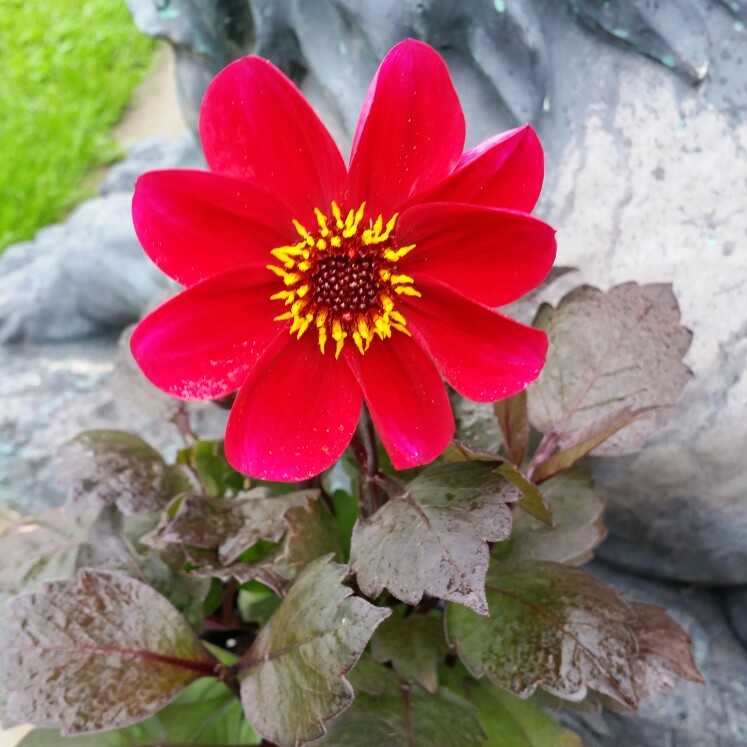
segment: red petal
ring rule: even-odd
[[[429,463],[443,452],[454,433],[454,422],[451,408],[443,382],[432,361],[412,339],[395,330],[392,338],[383,341],[375,339],[366,353],[362,356],[352,347],[345,349],[346,358],[361,387],[375,427],[395,469],[403,469]]]
[[[137,180],[132,209],[136,233],[146,253],[162,271],[181,284],[191,285],[213,275],[249,264],[265,265],[272,260],[269,250],[297,240],[289,207],[280,199],[251,183],[208,172],[187,170],[170,170],[147,172]]]
[[[189,288],[159,307],[143,319],[134,330],[131,340],[131,349],[140,367],[151,382],[164,391],[184,399],[205,399],[221,397],[239,388],[254,363],[270,342],[288,327],[272,320],[282,306],[268,299],[279,286],[265,268],[247,267],[211,278]]]
[[[267,190],[282,197],[295,209],[307,208],[307,212],[294,216],[302,221],[313,218],[312,208],[316,206],[325,211],[331,201],[338,198],[345,179],[345,164],[330,134],[296,86],[279,70],[266,60],[252,56],[237,60],[220,72],[208,87],[202,104],[200,120],[200,135],[204,153],[211,170],[253,181]]]
[[[464,117],[446,65],[436,51],[427,45],[413,40],[406,40],[393,48],[383,61],[369,88],[354,137],[350,164],[349,183],[352,208],[365,199],[372,215],[382,214],[388,218],[406,198],[445,177],[455,166],[462,152],[465,130]]]
[[[452,203],[428,203],[407,209],[400,218],[395,239],[400,246],[415,244],[416,248],[399,262],[399,269],[420,283],[421,277],[432,278],[448,285],[459,293],[479,303],[490,306],[499,306],[514,301],[539,284],[551,269],[556,253],[555,231],[551,226],[526,214]]]
[[[444,378],[463,396],[476,401],[487,402],[510,396],[524,389],[537,378],[543,366],[547,349],[547,338],[544,332],[531,328],[473,302],[436,283],[418,285],[423,298],[402,298],[403,313],[414,336],[430,353]]]
[[[541,191],[544,172],[544,159],[541,145],[533,128],[528,125],[520,128],[505,132],[485,140],[463,154],[454,172],[425,195],[418,196],[418,200],[463,202],[526,212],[532,212]]]
[[[337,460],[350,441],[360,414],[362,398],[360,389],[344,361],[335,359],[329,351],[323,356],[311,331],[298,340],[286,334],[277,340],[256,365],[241,388],[230,414],[226,433],[225,446],[227,459],[237,470],[254,477],[273,480],[298,481],[314,476],[330,466]]]

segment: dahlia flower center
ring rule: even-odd
[[[280,263],[266,266],[283,282],[283,289],[272,295],[270,299],[284,302],[286,310],[274,318],[280,322],[292,320],[289,331],[299,339],[310,328],[316,330],[320,351],[324,354],[327,341],[331,339],[335,344],[335,358],[339,357],[346,341],[351,340],[361,354],[365,353],[376,336],[383,340],[392,336],[392,329],[410,335],[405,318],[397,308],[396,298],[401,295],[420,297],[420,293],[413,287],[414,279],[398,272],[398,262],[414,249],[415,245],[397,247],[393,234],[397,219],[396,212],[386,223],[382,215],[364,224],[365,202],[357,210],[350,210],[345,217],[337,203],[331,202],[331,217],[315,207],[317,225],[310,230],[296,220],[292,221],[300,239],[297,243],[273,249],[270,254]]]

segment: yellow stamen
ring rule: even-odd
[[[271,295],[272,301],[282,301],[286,309],[274,319],[279,322],[291,321],[287,329],[299,339],[313,326],[317,331],[317,343],[323,355],[330,337],[335,343],[334,358],[339,358],[346,341],[350,339],[362,356],[377,337],[383,340],[391,338],[394,330],[411,336],[403,312],[395,310],[397,296],[421,297],[413,277],[398,271],[397,263],[414,249],[415,244],[397,248],[392,239],[398,217],[395,213],[386,222],[383,215],[366,219],[365,231],[361,229],[366,207],[365,202],[343,214],[339,203],[331,202],[331,216],[314,207],[316,223],[311,232],[298,220],[293,219],[293,226],[301,240],[294,244],[273,248],[270,253],[277,263],[266,267],[283,282],[284,288]],[[372,267],[373,277],[362,282],[369,283],[367,293],[372,292],[370,306],[353,318],[344,312],[348,290],[337,285],[345,282],[356,263],[364,260]]]
[[[295,291],[291,290],[282,290],[277,293],[273,294],[270,298],[272,300],[285,300],[287,304],[288,299],[295,299]]]
[[[313,208],[320,228],[321,236],[326,238],[329,233],[329,229],[327,223],[327,217],[317,208]]]
[[[399,286],[395,286],[394,289],[397,294],[401,294],[414,297],[422,297],[422,294],[418,291],[410,286],[406,285],[401,285]]]
[[[341,211],[339,205],[334,201],[332,201],[331,206],[334,219],[335,218],[336,226],[339,230],[343,230],[344,226],[342,219]]]
[[[297,339],[300,339],[301,337],[307,330],[313,320],[313,314],[308,314],[301,319],[298,330]]]
[[[395,262],[407,255],[411,251],[415,248],[415,244],[403,247],[402,247],[397,250],[386,249],[382,255],[384,259],[391,262]]]

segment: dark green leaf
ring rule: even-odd
[[[79,434],[61,448],[59,478],[70,485],[67,503],[68,511],[77,514],[115,504],[124,515],[152,513],[163,508],[173,496],[190,488],[191,483],[180,467],[167,465],[159,453],[144,441],[133,434],[114,430],[93,430]]]
[[[268,622],[279,606],[281,599],[269,589],[257,581],[249,581],[241,587],[238,594],[237,603],[241,615],[241,619],[247,622],[256,622],[263,626]]]
[[[121,574],[103,571],[81,570],[75,579],[45,583],[42,591],[15,597],[8,602],[7,615],[0,629],[0,679],[9,689],[8,714],[11,719],[60,728],[66,735],[120,727],[146,718],[161,709],[191,682],[213,671],[213,662],[186,621],[168,601],[149,586]]]
[[[55,730],[35,729],[21,741],[18,747],[131,747],[135,745],[153,745],[165,743],[200,745],[258,745],[261,739],[246,721],[240,703],[226,685],[213,679],[203,678],[193,683],[170,704],[153,716],[139,723],[118,730],[76,737],[63,737]]]
[[[485,737],[473,708],[463,697],[443,688],[433,695],[417,686],[400,681],[388,670],[378,665],[378,671],[369,664],[364,680],[364,690],[359,686],[354,669],[351,677],[358,691],[354,702],[343,715],[330,724],[327,738],[320,743],[328,747],[445,747],[474,747],[485,744]]]
[[[355,523],[359,517],[360,513],[357,500],[350,494],[341,490],[336,490],[332,495],[332,501],[337,519],[339,536],[345,560],[348,561],[350,554],[350,547],[353,528]]]
[[[304,744],[325,734],[324,724],[347,707],[353,699],[352,689],[344,675],[357,661],[378,624],[391,613],[389,609],[376,607],[361,598],[352,596],[352,590],[341,584],[348,572],[347,567],[329,562],[329,558],[322,558],[308,565],[298,577],[270,621],[262,630],[240,666],[245,675],[241,684],[241,698],[247,717],[256,730],[266,738],[284,747]]]
[[[561,726],[549,715],[542,710],[531,700],[522,699],[484,680],[478,682],[470,678],[466,678],[450,686],[463,696],[477,709],[479,721],[488,738],[485,747],[582,747],[581,739],[577,734]]]
[[[552,525],[554,521],[552,506],[547,500],[542,490],[513,466],[504,462],[499,469],[500,473],[521,492],[521,499],[515,505],[544,524]]]
[[[525,389],[517,394],[494,403],[494,411],[500,427],[504,447],[509,460],[517,467],[521,465],[526,456],[529,444],[529,426],[527,410],[527,395]]]
[[[594,491],[590,472],[585,468],[576,466],[554,477],[543,484],[543,493],[553,506],[554,526],[549,526],[526,514],[515,514],[511,538],[496,545],[493,552],[495,557],[514,562],[534,560],[552,561],[574,565],[581,565],[591,559],[593,549],[601,543],[607,534],[602,522],[603,504]]]
[[[336,561],[342,560],[342,550],[337,522],[324,500],[317,499],[293,506],[286,511],[283,518],[288,529],[285,538],[283,554],[278,558],[277,564],[288,579],[292,579],[310,562],[322,556],[331,554]]]
[[[410,483],[403,494],[395,496],[370,518],[359,520],[354,529],[351,550],[351,563],[362,591],[371,598],[377,597],[385,587],[397,598],[409,604],[417,604],[424,594],[464,604],[483,614],[487,613],[483,584],[488,562],[488,541],[499,541],[509,536],[511,527],[511,512],[506,503],[519,499],[519,491],[511,485],[492,462],[474,461],[430,466]]]
[[[194,468],[197,474],[206,494],[212,497],[217,497],[229,494],[233,495],[244,489],[246,478],[230,466],[225,457],[222,442],[203,440],[197,443],[186,456]]]
[[[637,707],[638,701],[633,675],[633,666],[637,656],[638,644],[632,624],[633,612],[615,590],[579,569],[551,563],[501,564],[491,565],[486,584],[490,613],[490,618],[480,617],[462,606],[449,605],[447,613],[447,633],[450,643],[456,646],[461,659],[475,678],[485,676],[495,684],[521,696],[529,696],[538,686],[561,698],[578,701],[585,697],[589,689],[593,689],[631,708]]]
[[[391,662],[396,672],[403,678],[419,684],[430,692],[436,692],[438,688],[438,680],[437,667],[443,660],[448,650],[444,637],[442,619],[416,614],[405,617],[393,615],[378,628],[371,642],[371,651],[376,660],[383,663]]]
[[[602,432],[606,419],[625,408],[635,411],[647,411],[649,416],[636,419],[593,450],[594,455],[611,456],[634,452],[661,426],[671,412],[672,406],[692,374],[681,361],[691,342],[691,333],[681,325],[678,305],[669,285],[640,285],[627,283],[605,292],[586,286],[579,288],[564,297],[556,309],[544,310],[538,324],[547,331],[550,343],[547,361],[539,379],[528,391],[530,422],[561,450],[572,448],[587,439],[590,432]]]

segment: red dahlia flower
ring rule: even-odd
[[[555,256],[554,230],[531,216],[543,179],[543,153],[529,125],[494,137],[463,153],[465,120],[444,61],[430,46],[409,39],[393,48],[382,63],[366,95],[347,168],[331,136],[297,88],[271,63],[250,55],[231,64],[209,85],[201,108],[200,135],[210,171],[174,170],[150,172],[138,178],[132,212],[138,237],[153,262],[187,289],[146,316],[132,335],[132,352],[147,377],[162,390],[185,399],[218,398],[239,390],[227,424],[225,448],[229,463],[246,474],[267,479],[300,480],[321,472],[338,458],[352,437],[364,400],[394,466],[401,469],[430,462],[444,450],[455,428],[443,380],[469,399],[489,402],[521,391],[539,375],[546,354],[546,336],[491,309],[516,300],[546,277]]]

